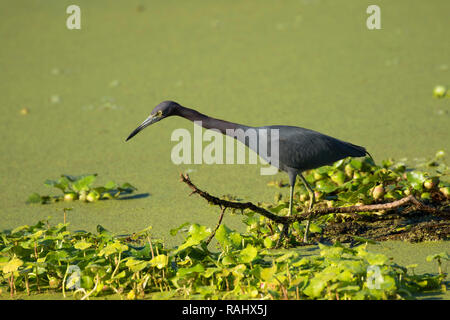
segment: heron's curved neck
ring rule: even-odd
[[[223,134],[227,134],[227,129],[233,129],[231,130],[241,129],[245,130],[252,127],[239,124],[218,119],[212,118],[201,113],[195,110],[180,106],[179,105],[176,115],[183,117],[193,122],[198,122],[203,128],[208,129],[215,129],[219,130]]]

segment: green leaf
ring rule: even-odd
[[[85,176],[75,181],[72,185],[73,190],[77,192],[84,191],[88,191],[95,180],[96,179],[96,175],[87,175],[89,176]]]
[[[30,227],[27,225],[22,225],[24,226],[20,226],[16,228],[11,231],[11,234],[14,234],[24,230],[28,230]]]
[[[15,257],[9,261],[9,262],[4,265],[2,270],[4,274],[17,271],[19,268],[19,267],[23,265],[23,261]]]
[[[54,261],[58,263],[58,262],[67,260],[68,256],[69,258],[69,253],[65,250],[58,250],[56,251],[50,251],[46,256],[46,261],[50,262]]]
[[[362,167],[362,162],[358,160],[354,159],[353,159],[350,161],[350,165],[355,169],[360,170]]]
[[[296,257],[299,255],[296,252],[290,251],[275,259],[276,262],[279,263],[286,261],[294,257]]]
[[[126,261],[126,266],[133,272],[138,272],[142,270],[148,266],[149,264],[155,266],[156,266],[160,269],[163,267],[159,267],[160,263],[156,263],[153,265],[152,261],[134,260],[136,259],[130,258],[130,259]],[[160,257],[158,256],[154,258],[157,259],[155,258]]]
[[[104,187],[101,186],[97,187],[94,188],[92,189],[100,195],[108,190]]]
[[[113,181],[108,181],[104,186],[106,189],[111,190],[111,189],[115,189],[119,186]]]
[[[122,185],[119,189],[120,191],[121,189],[131,192],[131,191],[135,191],[138,189],[129,183],[127,182],[123,184]]]
[[[281,203],[277,205],[277,206],[269,208],[270,211],[274,213],[279,213],[282,209],[287,208],[288,208],[289,205],[286,203]],[[257,220],[255,221],[259,221],[260,220],[256,217],[253,217]]]
[[[414,171],[410,172],[407,172],[406,176],[408,181],[415,190],[422,191],[423,189],[423,184],[426,179],[426,177],[424,173],[419,171]]]
[[[39,230],[35,232],[34,233],[27,236],[29,238],[35,240],[39,239],[45,232],[45,230]]]
[[[229,265],[235,264],[236,262],[236,261],[233,255],[229,254],[229,255],[224,256],[222,260],[222,264],[226,266]]]
[[[324,289],[326,285],[327,281],[326,281],[320,277],[314,277],[314,278],[310,280],[310,282],[303,292],[306,295],[312,298],[318,298],[322,296],[322,292]]]
[[[237,248],[241,246],[242,242],[242,236],[238,233],[236,232],[232,232],[229,236],[230,239],[233,244],[234,247]]]
[[[333,165],[334,168],[338,168],[342,166],[346,159],[342,159],[340,160],[335,162]]]
[[[324,174],[329,175],[327,174],[335,169],[331,166],[323,166],[321,167],[320,167],[314,170],[316,171],[316,172],[320,174]]]
[[[191,224],[188,222],[182,224],[176,228],[171,229],[170,231],[170,235],[174,236],[178,234],[179,231],[189,225]]]
[[[230,270],[235,277],[239,278],[243,278],[245,275],[245,270],[248,268],[243,264],[239,264]]]
[[[69,181],[71,182],[75,182],[82,179],[83,178],[89,176],[97,176],[97,174],[95,173],[93,174],[85,174],[77,176],[68,175],[64,174],[61,175],[61,177],[65,178]]]
[[[240,251],[240,262],[243,263],[248,263],[252,261],[257,257],[258,253],[257,249],[253,246],[249,244],[246,248]]]
[[[203,277],[208,278],[209,278],[217,272],[218,272],[222,269],[218,268],[207,268],[205,272],[203,273]]]
[[[190,235],[182,245],[178,247],[178,249],[173,253],[175,254],[189,247],[197,245],[203,240],[210,235],[211,231],[204,226],[201,226],[197,224],[192,224],[189,230],[189,235]]]
[[[151,261],[150,259],[150,265],[159,269],[161,269],[167,266],[168,264],[168,256],[164,255],[165,254],[160,254],[152,259]]]
[[[94,282],[92,277],[88,275],[83,275],[81,278],[81,287],[85,289],[92,289],[94,286]]]
[[[115,275],[112,279],[113,280],[121,279],[126,277],[127,274],[125,270],[123,270],[123,271]]]
[[[83,240],[76,242],[74,246],[75,248],[80,250],[84,250],[92,246],[93,244]]]
[[[338,189],[339,187],[331,182],[327,180],[318,180],[316,184],[316,189],[319,191],[326,193],[331,193]]]
[[[340,258],[342,255],[344,251],[344,248],[340,246],[329,246],[319,243],[320,253],[320,255],[329,258]]]
[[[322,228],[317,224],[315,223],[311,223],[310,226],[310,232],[315,233],[320,233],[322,232]]]
[[[238,248],[240,247],[242,242],[242,238],[240,234],[236,232],[233,231],[224,225],[220,225],[216,232],[215,237],[223,248],[225,248],[229,246],[234,248]]]
[[[110,243],[106,245],[103,249],[101,249],[98,255],[101,256],[106,255],[104,256],[109,256],[109,255],[122,252],[128,250],[128,246],[120,243],[120,242],[116,240],[112,243]]]
[[[58,180],[58,184],[65,189],[69,188],[70,182],[66,177],[63,176]]]
[[[215,234],[215,237],[218,242],[225,248],[226,246],[230,246],[232,243],[229,238],[229,234],[231,233],[231,230],[227,227],[225,225],[221,224],[217,230]]]
[[[178,269],[177,274],[178,277],[183,277],[190,274],[195,273],[203,273],[205,269],[204,268],[201,264],[197,264],[189,268],[182,268]]]
[[[57,188],[61,190],[63,192],[65,192],[68,185],[66,182],[67,180],[58,181],[52,180],[47,179],[44,183],[44,185]]]
[[[269,237],[265,237],[263,242],[265,247],[268,248],[272,248],[274,244],[271,238]]]
[[[277,265],[275,264],[273,264],[273,266],[269,268],[265,268],[261,269],[260,275],[261,279],[265,281],[269,281],[272,280],[273,276],[274,276],[277,270]]]
[[[338,288],[337,287],[337,292],[355,292],[361,290],[360,286],[356,285],[349,285],[344,287]]]

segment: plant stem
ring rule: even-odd
[[[149,243],[151,251],[152,256],[152,260],[154,257],[154,253],[152,244],[150,236],[147,236],[147,239]]]
[[[95,279],[95,284],[92,290],[83,297],[80,299],[83,300],[88,299],[91,294],[96,291],[99,281],[99,278],[97,273]]]
[[[14,281],[14,273],[12,272],[9,280],[10,284],[10,296],[13,297],[14,295],[14,289],[13,285]]]
[[[25,283],[26,287],[27,295],[30,295],[29,283],[28,279],[28,275],[26,272],[25,277]]]
[[[118,260],[116,264],[116,267],[113,272],[111,276],[111,280],[113,278],[115,274],[118,270],[121,260],[121,252],[119,252]]]

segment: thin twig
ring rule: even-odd
[[[227,207],[221,207],[221,214],[220,214],[218,222],[214,230],[210,235],[206,241],[206,245],[209,245],[210,242],[215,235],[217,230],[221,224],[226,208]]]

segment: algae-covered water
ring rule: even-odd
[[[188,221],[214,226],[218,209],[210,207],[179,181],[179,173],[188,170],[193,181],[215,195],[232,194],[249,201],[272,201],[275,189],[265,186],[274,176],[260,176],[259,165],[176,165],[171,162],[171,151],[176,143],[169,140],[174,129],[183,128],[193,131],[193,124],[182,118],[171,118],[156,124],[126,143],[124,138],[145,119],[155,105],[164,100],[170,99],[214,117],[251,125],[283,124],[307,127],[366,147],[377,161],[390,157],[414,159],[432,156],[439,149],[449,152],[449,99],[434,99],[431,92],[436,85],[450,85],[449,0],[422,1],[416,0],[376,1],[381,10],[381,30],[368,30],[366,25],[368,1],[299,0],[291,1],[76,1],[81,9],[81,30],[68,30],[66,9],[73,1],[21,1],[5,0],[0,2],[0,164],[0,231],[52,216],[53,223],[62,222],[62,209],[68,204],[28,205],[24,203],[30,193],[54,194],[43,182],[63,174],[99,173],[99,183],[110,180],[133,183],[139,189],[135,198],[118,201],[101,201],[95,204],[73,203],[68,219],[73,229],[93,230],[99,224],[116,233],[130,233],[152,224],[155,237],[163,237],[169,243],[177,241],[167,236],[168,230]],[[226,216],[223,222],[233,228],[242,229],[239,216]],[[286,178],[282,172],[275,178]]]

